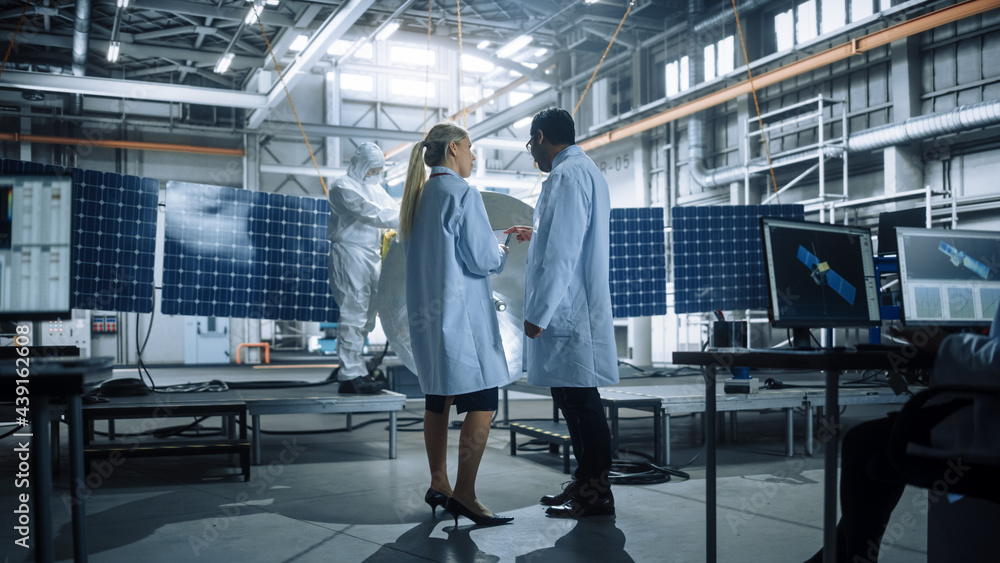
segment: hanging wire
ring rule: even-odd
[[[286,94],[286,97],[301,132],[312,161],[316,170],[325,195],[329,194],[325,181],[306,134],[291,97],[278,62],[274,54],[270,43],[260,18],[260,14],[255,10],[250,10],[255,14],[255,18],[275,67],[279,79]]]
[[[599,63],[595,68],[571,115],[574,118],[581,104],[589,90],[607,55],[615,41],[619,33],[636,0],[632,0],[629,4],[626,11],[600,59]]]
[[[463,126],[466,130],[468,129],[467,120],[467,115],[465,103],[465,100],[461,93],[464,83],[464,68],[462,62],[462,49],[463,45],[461,23],[461,13],[460,0],[456,0],[457,14],[457,18],[459,53],[459,62],[460,78],[459,97],[462,108]]]
[[[635,2],[635,0],[629,2],[627,9],[593,72],[584,90],[578,100],[571,115],[574,119],[578,110],[586,96],[602,65],[615,41]],[[536,191],[541,185],[542,172],[539,173],[535,183],[529,193],[529,198],[535,195]]]
[[[763,131],[764,127],[761,115],[756,89],[753,82],[753,76],[751,70],[746,46],[736,3],[736,0],[731,0],[739,37],[747,69],[748,78],[752,93],[757,115],[759,125],[763,142],[774,193],[776,199],[776,203],[780,204],[780,199],[774,170],[769,149],[767,134]]]
[[[11,53],[17,37],[17,35],[26,16],[26,12],[33,0],[26,0],[16,27],[13,33],[9,44],[2,61],[0,64],[0,76],[2,76],[2,72]]]
[[[431,48],[432,18],[433,0],[428,0],[427,33],[427,51],[430,52]],[[426,138],[427,130],[427,118],[429,98],[429,90],[425,85],[425,88],[423,122],[423,137]],[[425,66],[425,84],[429,84],[430,80],[429,76],[430,70],[430,66],[429,64]]]

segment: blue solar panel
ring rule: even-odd
[[[611,210],[610,233],[610,276],[613,316],[617,318],[659,315],[666,314],[666,253],[664,229],[664,216],[662,208],[617,208]]]
[[[794,205],[774,205],[673,207],[673,248],[675,295],[675,312],[680,313],[710,312],[717,310],[766,309],[768,304],[767,287],[759,222],[760,217],[775,217],[804,220],[804,206]]]
[[[71,175],[73,179],[73,240],[71,279],[71,308],[146,313],[153,311],[153,271],[159,183],[156,179],[74,168],[68,168],[14,160],[0,160],[0,172],[7,174],[21,173]]]
[[[327,225],[330,211],[327,200],[179,182],[168,182],[161,311],[166,314],[304,321],[336,322],[339,311],[329,289]]]

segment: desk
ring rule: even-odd
[[[82,407],[81,397],[111,377],[112,357],[85,358],[65,357],[34,358],[29,356],[31,361],[27,387],[29,391],[31,418],[31,498],[33,510],[31,519],[34,525],[34,537],[32,543],[35,550],[35,562],[53,562],[53,526],[51,517],[52,495],[52,481],[51,422],[50,403],[52,398],[65,398],[68,403],[69,448],[71,464],[72,519],[73,527],[74,561],[87,562],[87,551],[84,498],[79,497],[80,487],[84,480],[82,425],[81,417]],[[0,401],[14,401],[16,385],[15,380],[23,379],[16,374],[15,359],[0,360]]]
[[[754,368],[809,369],[825,372],[824,425],[830,437],[824,444],[824,538],[823,563],[833,563],[835,559],[836,540],[837,466],[839,431],[838,387],[840,374],[846,370],[885,369],[893,370],[905,365],[930,365],[930,358],[922,354],[915,354],[908,358],[894,352],[878,351],[845,351],[831,350],[809,351],[768,351],[745,350],[739,351],[674,352],[673,363],[679,365],[697,365],[705,367],[706,423],[706,561],[715,563],[717,538],[716,477],[716,402],[708,399],[716,395],[716,371],[720,368],[727,369],[733,366]]]

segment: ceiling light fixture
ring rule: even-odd
[[[477,48],[481,50],[482,50],[489,46],[491,42],[487,40],[483,40],[477,44]]]
[[[110,41],[107,54],[107,60],[112,63],[116,63],[118,61],[120,49],[121,41]]]
[[[527,35],[521,35],[511,41],[498,49],[495,53],[497,57],[504,58],[509,58],[514,54],[522,49],[532,42],[533,38]]]
[[[222,74],[226,72],[229,68],[232,62],[234,57],[234,53],[228,52],[222,55],[218,61],[214,68],[214,72],[218,74]]]

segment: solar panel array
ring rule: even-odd
[[[145,313],[153,312],[153,273],[159,182],[155,179],[75,168],[68,168],[16,160],[0,159],[0,174],[42,174],[71,175],[73,182],[73,240],[71,278],[71,308],[89,309]]]
[[[179,182],[167,182],[166,223],[161,310],[167,314],[301,321],[335,322],[338,318],[338,309],[329,289],[327,225],[330,211],[327,200]]]
[[[710,312],[717,310],[766,309],[768,305],[766,272],[763,257],[759,217],[774,217],[796,220],[804,220],[804,206],[793,205],[776,205],[674,207],[672,216],[675,293],[675,312],[680,313]]]
[[[610,235],[610,276],[613,316],[617,318],[659,315],[666,314],[667,304],[666,281],[666,252],[663,208],[616,208],[611,210]]]

